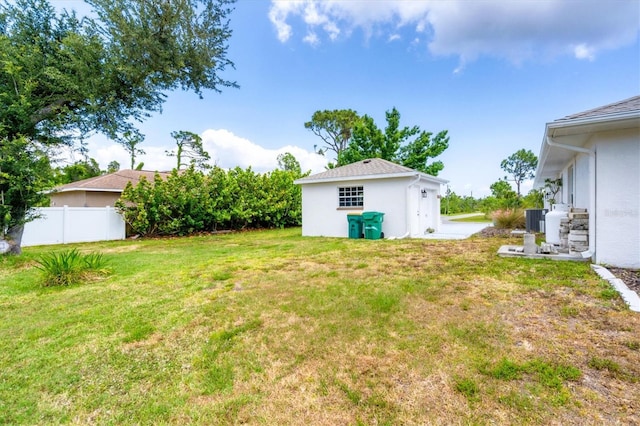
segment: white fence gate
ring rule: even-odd
[[[107,240],[117,240],[125,238],[125,222],[121,215],[112,207],[97,208],[91,207],[46,207],[37,209],[41,217],[25,224],[21,245],[24,247],[28,246],[102,241]]]

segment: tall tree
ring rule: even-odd
[[[535,171],[537,167],[538,160],[534,153],[530,150],[520,149],[506,159],[501,162],[501,166],[502,170],[511,175],[511,179],[505,178],[506,179],[514,181],[516,185],[517,196],[521,197],[521,190],[520,190],[522,182],[528,179],[532,179],[535,175]]]
[[[20,247],[24,225],[28,221],[36,217],[33,207],[42,204],[46,197],[41,190],[52,180],[50,163],[43,146],[32,142],[23,137],[7,140],[0,140],[0,233],[9,240],[9,252],[16,254],[20,252]]]
[[[336,159],[346,147],[351,139],[353,128],[360,119],[356,111],[349,109],[343,110],[328,110],[316,111],[312,116],[311,121],[305,123],[304,126],[322,139],[324,146],[320,148],[316,148],[316,152],[324,156],[329,151],[333,151]]]
[[[354,129],[350,143],[338,158],[338,165],[344,165],[363,160],[367,158],[380,158],[396,162],[411,168],[436,176],[444,167],[443,163],[439,160],[428,165],[428,160],[438,156],[448,148],[449,138],[446,130],[438,133],[435,138],[431,139],[432,133],[420,130],[418,126],[400,128],[400,114],[395,107],[385,113],[387,125],[384,131],[379,129],[372,118],[366,115],[357,123]]]
[[[221,72],[234,65],[227,57],[227,42],[231,35],[228,17],[234,0],[86,0],[93,8],[92,17],[79,18],[72,12],[63,11],[59,15],[46,0],[0,0],[0,143],[5,150],[25,143],[25,156],[20,159],[26,170],[37,170],[41,158],[38,152],[46,152],[46,148],[63,144],[73,145],[76,140],[94,132],[100,132],[115,140],[121,135],[134,129],[134,122],[147,118],[151,112],[160,112],[168,91],[179,89],[193,91],[201,97],[204,90],[220,91],[224,87],[237,87],[237,83],[221,78]],[[32,202],[29,198],[5,197],[1,208],[13,212],[8,220],[4,214],[0,219],[0,238],[10,234],[13,239],[12,252],[20,253],[19,240],[16,233],[28,217]],[[27,175],[21,174],[22,182],[16,176],[3,181],[11,192],[31,185]]]
[[[485,199],[485,203],[490,205],[490,210],[503,209],[510,209],[518,207],[520,204],[520,200],[516,192],[512,188],[511,184],[506,180],[501,179],[490,185],[492,196]]]
[[[138,155],[144,155],[145,151],[137,147],[144,141],[144,136],[138,132],[134,131],[126,131],[118,142],[125,148],[130,157],[130,169],[134,170],[135,166],[135,160]]]
[[[95,159],[90,158],[86,160],[77,161],[72,164],[57,169],[56,183],[63,184],[74,182],[85,179],[102,175],[99,165]]]
[[[110,162],[107,167],[107,173],[113,173],[119,171],[120,167],[120,163],[115,160],[114,160]]]
[[[286,153],[279,154],[277,158],[278,166],[281,170],[293,172],[300,176],[301,173],[301,168],[300,164],[293,154],[288,152],[284,152]]]
[[[170,134],[175,139],[177,147],[175,151],[166,151],[166,154],[171,157],[176,157],[177,161],[176,169],[180,170],[184,166],[192,164],[197,167],[205,169],[210,167],[208,163],[210,156],[208,152],[204,150],[202,143],[202,138],[198,135],[192,132],[186,131],[175,131]],[[189,163],[184,162],[185,159],[190,159]]]

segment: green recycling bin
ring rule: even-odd
[[[363,222],[364,234],[365,239],[369,239],[374,240],[380,239],[384,237],[384,233],[382,231],[382,225],[384,213],[372,211],[370,212],[363,212],[362,215]]]
[[[347,217],[349,225],[349,238],[358,239],[363,237],[363,220],[362,215],[358,214],[348,214]]]

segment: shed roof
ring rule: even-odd
[[[362,179],[376,179],[415,176],[420,176],[428,180],[442,184],[447,183],[448,181],[418,171],[380,158],[372,158],[327,170],[323,172],[299,179],[294,182],[297,184],[304,184]]]
[[[63,185],[55,188],[53,192],[88,191],[111,192],[122,192],[129,181],[135,186],[143,177],[152,182],[157,172],[165,180],[171,173],[162,172],[125,169],[112,173],[82,180]]]

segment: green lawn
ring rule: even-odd
[[[472,216],[456,218],[456,214],[448,217],[452,222],[491,222],[492,220],[487,218],[485,214],[481,213],[478,213]]]
[[[19,258],[0,258],[0,424],[290,424],[294,425],[381,424],[630,424],[640,422],[640,315],[629,311],[614,292],[586,264],[496,257],[500,244],[518,244],[521,239],[477,238],[461,241],[406,240],[380,241],[301,237],[299,228],[212,236],[26,248]],[[77,248],[81,253],[102,252],[109,263],[112,275],[70,287],[44,287],[34,260],[43,254]]]

